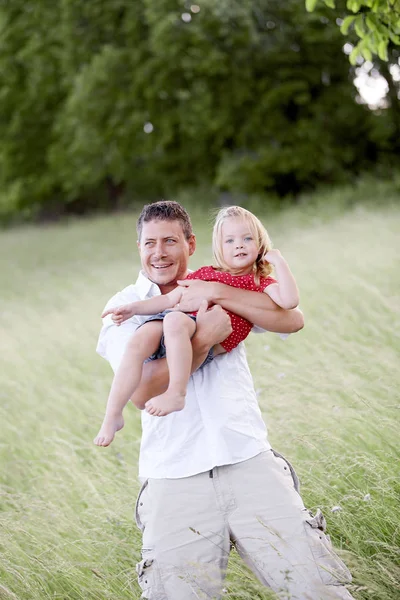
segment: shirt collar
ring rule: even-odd
[[[139,273],[136,283],[139,293],[141,297],[152,297],[161,294],[161,292],[157,284],[151,281],[142,269]],[[188,273],[194,272],[190,269],[188,269]]]
[[[158,295],[161,293],[158,285],[150,280],[142,269],[139,273],[136,283],[140,296],[143,297]]]

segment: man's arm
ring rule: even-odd
[[[199,309],[196,320],[196,331],[192,339],[193,356],[192,369],[192,373],[198,369],[204,361],[210,348],[219,343],[228,337],[232,331],[231,322],[229,317],[225,311],[219,306],[215,306],[207,311],[207,302],[203,301]],[[131,400],[138,408],[143,409],[147,400],[157,395],[161,394],[167,389],[169,381],[169,372],[166,359],[159,359],[154,361],[150,361],[144,364],[141,381]]]
[[[303,328],[304,324],[303,314],[299,309],[285,310],[277,306],[267,294],[263,293],[244,290],[217,282],[207,282],[200,280],[185,280],[177,283],[185,288],[178,307],[185,312],[191,311],[199,297],[205,298],[210,303],[217,304],[230,311],[246,319],[258,327],[276,333],[294,333]]]

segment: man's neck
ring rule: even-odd
[[[161,285],[157,284],[160,290],[162,295],[168,294],[170,292],[176,288],[178,284],[176,282],[169,284],[165,285]]]
[[[161,294],[163,295],[167,294],[176,288],[178,284],[176,280],[173,282],[167,283],[169,284],[162,285],[150,279],[146,272],[142,269],[141,271],[141,275],[145,277],[148,281],[150,281],[155,285],[157,285],[160,290]],[[181,279],[185,279],[188,273],[193,272],[189,269],[186,274],[186,275],[181,278]]]

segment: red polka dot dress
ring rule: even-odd
[[[187,279],[199,279],[205,281],[216,281],[234,287],[251,291],[263,292],[267,286],[277,282],[272,277],[260,278],[260,285],[256,285],[253,274],[241,275],[236,276],[229,273],[217,270],[211,266],[205,266],[188,275]],[[232,350],[242,341],[248,336],[253,326],[249,321],[229,311],[227,311],[231,319],[231,323],[233,331],[221,344],[224,349],[228,352]]]

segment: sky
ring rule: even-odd
[[[358,89],[361,101],[369,105],[372,109],[386,106],[386,97],[388,90],[388,85],[384,77],[381,76],[379,72],[370,61],[364,61],[356,69],[356,76],[354,80],[354,84]],[[400,81],[400,60],[399,63],[391,66],[390,71],[394,81]],[[343,52],[349,56],[353,48],[353,44],[347,43],[343,45]]]

